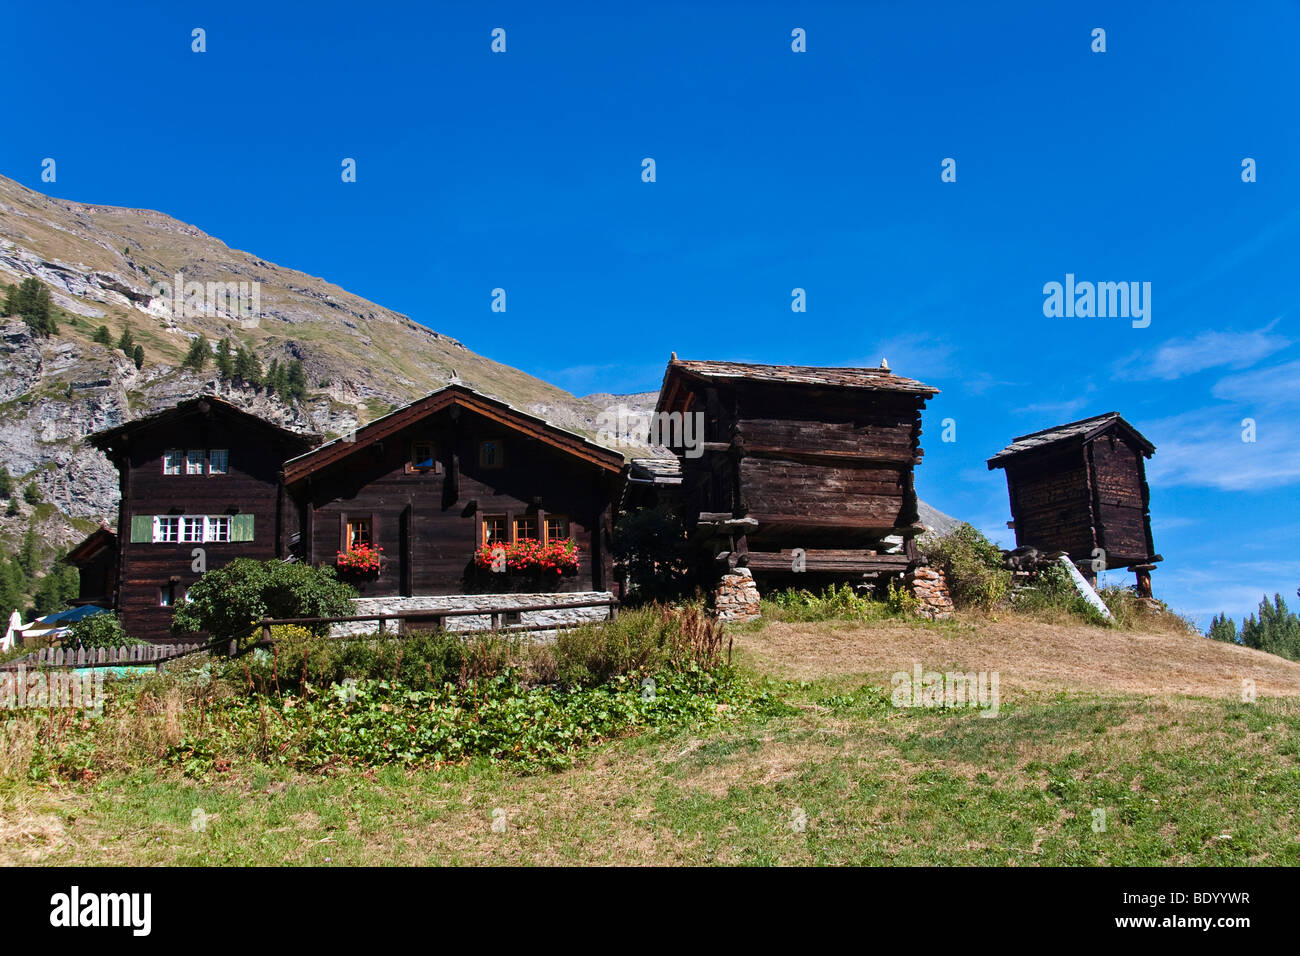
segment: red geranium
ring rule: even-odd
[[[486,571],[502,567],[507,571],[535,571],[559,575],[576,572],[579,567],[579,548],[572,539],[543,543],[533,539],[523,539],[509,544],[499,542],[482,545],[474,554],[475,566]]]
[[[360,573],[366,573],[378,571],[380,567],[382,547],[374,547],[364,544],[360,544],[345,552],[341,551],[337,553],[336,566],[341,571]]]

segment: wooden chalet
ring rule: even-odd
[[[77,568],[79,572],[79,594],[73,605],[94,605],[107,608],[113,607],[116,585],[118,554],[118,536],[106,523],[69,551],[62,561]]]
[[[1108,568],[1126,567],[1137,574],[1139,594],[1150,597],[1150,571],[1162,557],[1154,552],[1150,522],[1149,495],[1144,463],[1156,447],[1116,412],[1109,413],[1021,436],[987,461],[989,469],[1005,469],[1017,545],[1049,552],[1066,552],[1086,577],[1095,582],[1092,560],[1101,557]]]
[[[287,556],[289,535],[297,529],[298,519],[280,476],[284,461],[318,444],[319,438],[286,430],[219,398],[204,395],[159,412],[89,436],[86,442],[103,451],[118,469],[121,495],[117,533],[110,538],[97,531],[68,557],[83,570],[82,596],[99,589],[95,562],[108,561],[97,548],[111,544],[115,549],[109,606],[115,609],[128,634],[151,641],[168,641],[173,608],[202,573],[242,556],[260,560]]]
[[[869,581],[906,570],[917,558],[914,538],[925,530],[919,522],[912,470],[920,461],[921,411],[938,390],[882,368],[830,368],[678,360],[675,353],[667,366],[656,410],[660,431],[679,464],[679,475],[643,460],[634,463],[632,473],[660,496],[674,496],[688,530],[718,568],[748,566],[760,583],[809,585],[829,580]],[[699,428],[678,427],[674,416],[693,416]]]
[[[339,555],[362,548],[383,548],[377,572],[344,574],[365,598],[513,592],[606,591],[613,581],[610,537],[623,466],[623,456],[455,381],[445,387],[358,430],[285,463],[285,484],[299,507],[302,560],[313,564],[334,563]],[[541,577],[498,573],[475,566],[474,553],[485,544],[523,541],[555,542],[572,539],[580,551],[578,573]]]

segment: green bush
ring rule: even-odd
[[[968,523],[964,523],[947,535],[921,544],[922,551],[931,564],[943,572],[950,595],[957,607],[972,607],[989,610],[1001,603],[1011,591],[1012,573],[1003,567],[1002,551]]]
[[[220,568],[205,572],[189,590],[189,600],[176,609],[171,625],[172,635],[179,636],[205,631],[214,639],[231,639],[246,634],[257,620],[266,618],[337,617],[350,614],[356,590],[338,579],[334,568],[271,560],[263,562],[241,557]],[[315,627],[317,634],[327,633],[329,625]]]
[[[75,649],[80,646],[87,649],[114,648],[144,643],[128,637],[114,612],[104,612],[85,617],[73,624],[60,643],[65,649]]]

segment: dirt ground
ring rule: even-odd
[[[870,674],[887,676],[899,670],[911,671],[917,661],[926,670],[998,671],[1002,693],[1084,690],[1239,698],[1252,680],[1257,696],[1300,696],[1300,663],[1190,634],[1132,631],[1028,621],[970,618],[945,628],[898,624],[838,625],[769,622],[762,630],[737,633],[734,646],[759,669],[783,677],[809,680],[830,675]]]

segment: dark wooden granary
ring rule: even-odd
[[[1005,469],[1017,545],[1050,552],[1065,551],[1086,577],[1095,582],[1095,569],[1126,567],[1137,574],[1139,594],[1150,597],[1150,571],[1161,558],[1153,548],[1149,511],[1149,490],[1145,475],[1145,459],[1152,455],[1156,447],[1116,412],[1108,413],[1019,437],[988,461],[989,469]]]
[[[104,452],[118,469],[121,493],[111,605],[130,636],[155,641],[168,640],[173,609],[204,570],[215,569],[240,556],[261,560],[287,556],[289,535],[295,531],[299,520],[284,490],[281,474],[284,461],[319,443],[318,437],[291,432],[219,398],[206,395],[87,437],[88,443]],[[97,574],[97,532],[73,552],[84,557],[83,573]],[[96,584],[83,579],[83,592],[96,590]]]
[[[688,531],[723,564],[748,567],[762,584],[816,583],[814,579],[862,581],[902,571],[917,559],[914,538],[925,530],[919,522],[912,468],[921,461],[921,411],[938,390],[881,368],[829,368],[678,360],[674,355],[667,367],[655,414],[661,440],[680,461],[681,482],[674,495]]]
[[[117,534],[109,527],[105,525],[88,536],[68,552],[62,561],[77,568],[79,573],[79,594],[73,605],[95,605],[107,608],[112,608],[116,586],[118,554]]]
[[[624,461],[621,455],[456,381],[348,435],[285,463],[285,480],[301,516],[301,559],[313,564],[329,563],[361,545],[383,549],[378,572],[349,577],[363,597],[378,598],[492,593],[503,590],[535,592],[603,591],[611,587],[613,559],[609,541]],[[475,551],[486,544],[526,541],[561,543],[571,539],[579,550],[579,570],[574,574],[534,580],[481,571],[474,564]]]

